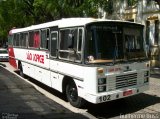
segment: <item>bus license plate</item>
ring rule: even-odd
[[[127,90],[129,91],[124,91],[123,94],[123,96],[127,96],[132,94],[133,93],[132,90]]]

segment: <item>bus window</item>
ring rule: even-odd
[[[80,60],[80,57],[77,51],[78,51],[77,44],[78,45],[79,45],[78,47],[81,47],[81,37],[78,43],[77,39],[78,41],[78,30],[77,28],[73,28],[71,29],[64,29],[60,31],[60,39],[61,37],[60,44],[60,57],[64,59],[70,60],[71,61],[75,61]]]
[[[40,38],[39,31],[35,31],[37,32],[34,32],[34,48],[39,48],[40,42]]]
[[[8,45],[13,45],[13,35],[9,35],[8,38]]]
[[[49,37],[49,29],[43,29],[41,32],[41,48],[44,49],[48,49]]]
[[[67,45],[68,47],[67,39],[69,32],[69,30],[61,30],[60,33],[61,41],[60,46],[60,50],[67,50],[68,49]]]
[[[22,46],[23,34],[24,33],[20,33],[20,46]]]
[[[140,30],[135,28],[135,29],[124,28],[125,42],[125,47],[127,52],[134,52],[139,51],[137,52],[143,51],[143,41],[141,36],[140,38]]]
[[[19,34],[14,34],[13,43],[14,46],[19,46],[20,44],[18,43],[20,43],[19,39],[20,41],[19,37]]]
[[[77,46],[78,44],[78,49],[77,47],[79,53],[80,52],[81,52],[82,41],[83,37],[83,30],[81,29],[79,29],[79,33],[78,42]]]
[[[57,55],[57,46],[58,32],[56,31],[52,31],[51,34],[51,49],[50,47],[51,51],[51,56],[56,57]]]
[[[36,32],[32,31],[30,32],[29,33],[29,47],[39,48],[40,44],[40,38],[39,31],[34,31]]]
[[[28,34],[29,33],[21,33],[20,36],[20,40],[21,38],[20,42],[21,40],[20,45],[23,47],[27,47]]]
[[[29,44],[29,47],[33,47],[34,39],[34,33],[35,32],[31,31],[29,33],[29,42],[28,40]]]

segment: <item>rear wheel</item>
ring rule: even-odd
[[[66,95],[68,100],[72,106],[77,107],[78,107],[78,108],[83,106],[84,104],[84,99],[78,96],[78,93],[77,88],[74,82],[72,81],[70,82],[66,85]]]

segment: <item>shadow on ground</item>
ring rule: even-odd
[[[0,65],[0,119],[65,119],[87,119],[86,117],[80,114],[74,113],[67,109],[61,105],[48,98],[39,92],[31,85],[23,80],[17,76],[11,73],[7,70],[3,68]]]
[[[120,115],[133,113],[138,111],[147,107],[155,104],[160,103],[160,97],[152,96],[147,94],[141,93],[143,94],[139,94],[135,96],[129,97],[125,99],[121,99],[105,103],[96,105],[93,105],[89,104],[88,112],[95,116],[96,117],[100,119],[110,118],[115,117],[119,117],[120,119]]]
[[[49,87],[38,81],[30,77],[25,75],[24,78],[37,85],[43,89],[44,89],[50,93],[64,100],[64,101],[68,101],[67,100],[64,94],[61,93],[56,90],[54,90],[54,89]],[[19,71],[17,71],[19,70],[15,71],[18,75],[20,75]]]

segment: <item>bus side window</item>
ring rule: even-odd
[[[16,46],[18,46],[19,48],[20,44],[20,34],[18,32],[16,42]]]
[[[19,36],[21,36],[17,33],[18,34],[14,34],[13,41],[13,45],[15,46],[19,46],[20,45],[19,42],[20,42],[19,39],[20,41]]]
[[[35,48],[39,48],[40,44],[40,36],[39,31],[35,31],[34,34],[34,40],[33,47]]]
[[[65,59],[72,61],[77,61],[78,59],[78,62],[81,58],[79,57],[81,57],[79,53],[78,54],[79,50],[81,51],[82,35],[79,36],[81,37],[79,39],[78,33],[78,28],[72,28],[70,29],[62,29],[60,32],[60,39],[61,37],[60,44],[60,58]],[[82,34],[80,29],[79,33]]]
[[[13,35],[9,35],[8,38],[8,45],[12,46],[13,44]]]
[[[35,32],[31,31],[29,33],[29,40],[28,38],[29,47],[33,47],[34,41],[34,33]]]
[[[20,39],[21,43],[20,41],[21,44],[19,44],[23,47],[27,47],[27,45],[28,33],[21,33],[20,35]]]
[[[83,35],[83,29],[80,28],[78,32],[79,34],[77,46],[78,48],[77,47],[79,53],[80,52],[81,52],[82,43]]]
[[[24,40],[25,38],[24,42],[24,46],[28,47],[28,38],[29,36],[28,32],[24,34]]]
[[[78,37],[77,39],[78,35],[78,29],[74,29],[69,32],[71,33],[73,38],[72,37],[73,42],[72,40],[73,44],[73,48],[76,52],[77,50],[77,43]]]
[[[68,59],[69,52],[68,51],[68,47],[71,47],[69,41],[70,38],[69,37],[70,29],[62,29],[64,30],[60,30],[60,47],[59,54],[60,58],[64,59]]]
[[[23,33],[20,33],[20,48],[22,46],[23,38]]]
[[[69,30],[67,29],[63,30],[61,30],[60,33],[60,39],[61,37],[60,44],[60,50],[64,50],[62,51],[68,50],[68,41],[67,43],[68,39]],[[63,56],[62,55],[62,57],[63,57]]]
[[[48,48],[49,44],[49,29],[42,29],[41,34],[41,48],[44,49],[50,49]]]
[[[52,31],[51,34],[51,46],[50,51],[51,49],[51,55],[52,57],[56,57],[57,55],[57,46],[58,36],[58,32],[56,31]]]
[[[13,46],[16,46],[16,36],[18,35],[14,34],[13,35]]]

